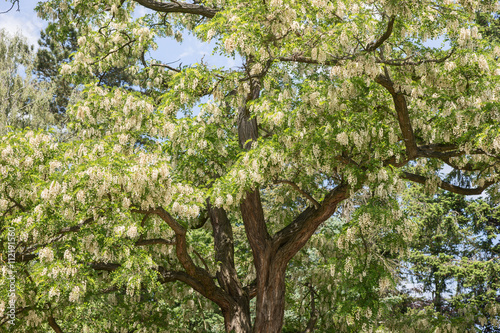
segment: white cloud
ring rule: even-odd
[[[13,35],[19,33],[26,37],[28,43],[34,45],[36,49],[38,45],[37,42],[40,36],[40,31],[47,25],[45,21],[41,20],[37,15],[34,9],[38,1],[30,0],[24,0],[20,2],[19,12],[16,4],[11,11],[0,15],[0,29],[4,29]],[[0,5],[0,12],[6,10],[10,7],[10,3],[2,2]]]

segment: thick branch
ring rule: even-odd
[[[145,7],[153,10],[158,12],[169,13],[182,13],[200,15],[207,18],[212,18],[219,11],[211,8],[210,8],[197,4],[191,4],[178,1],[167,2],[163,2],[151,0],[133,0]]]
[[[148,210],[132,210],[132,212],[146,214],[156,214],[172,228],[175,233],[175,238],[176,256],[179,261],[192,282],[196,281],[197,285],[190,285],[196,290],[209,299],[213,301],[222,308],[226,308],[230,305],[227,296],[222,289],[217,286],[214,281],[208,270],[206,270],[196,265],[188,252],[186,236],[186,229],[166,211],[162,207]]]
[[[255,279],[252,283],[244,287],[244,289],[250,299],[254,298],[257,294],[257,282]]]
[[[217,279],[224,290],[233,296],[242,296],[242,288],[236,273],[234,258],[234,238],[231,224],[224,209],[212,206],[207,199],[207,204],[209,211],[210,220],[212,225],[214,240],[215,260],[220,263],[220,268],[217,274]]]
[[[90,266],[92,269],[97,270],[107,271],[109,272],[117,270],[117,269],[122,266],[119,264],[113,263],[96,262],[92,263],[91,262]]]
[[[385,88],[392,95],[395,109],[396,111],[400,129],[404,140],[408,158],[411,159],[415,158],[417,155],[417,147],[412,127],[405,97],[401,92],[397,92],[391,79],[388,76],[380,75],[374,80],[378,83]]]
[[[200,217],[199,217],[196,225],[190,228],[193,229],[199,229],[203,227],[208,220],[209,219],[209,215],[207,210],[205,210],[201,212]]]
[[[49,316],[48,318],[48,322],[51,328],[57,333],[63,333],[62,329],[60,327],[52,316]]]
[[[260,196],[260,191],[257,189],[247,192],[245,199],[241,201],[240,208],[245,227],[245,231],[254,255],[257,270],[261,264],[260,260],[263,259],[262,254],[266,252],[271,242],[271,238],[267,230],[266,224]]]
[[[269,250],[271,238],[267,230],[263,208],[259,189],[257,188],[246,192],[245,196],[240,203],[240,209],[245,227],[245,231],[253,253],[255,263],[257,270],[264,264],[264,253]],[[252,146],[252,142],[257,140],[258,134],[257,117],[251,117],[249,109],[245,106],[238,108],[238,135],[240,148],[246,150],[250,150]],[[257,99],[260,93],[260,83],[258,79],[250,79],[251,88],[251,92],[246,96],[246,100],[249,101]],[[251,68],[251,64],[249,60],[245,68]]]
[[[318,318],[318,311],[316,310],[315,303],[315,295],[316,293],[313,286],[309,283],[305,285],[308,287],[310,292],[311,304],[310,318],[305,329],[302,333],[309,333],[313,332]]]
[[[391,16],[386,29],[385,33],[376,41],[372,44],[370,44],[365,48],[365,52],[370,52],[375,50],[381,46],[391,35],[393,30],[394,21],[395,21],[395,15]]]
[[[335,211],[339,203],[348,197],[349,186],[344,183],[339,185],[328,194],[321,203],[319,209],[311,207],[304,210],[300,215],[296,217],[294,221],[273,236],[273,249],[277,250],[277,255],[287,262],[301,249],[314,233],[320,224],[329,218]]]
[[[192,287],[196,290],[203,294],[201,291],[203,288],[199,281],[198,281],[185,272],[179,271],[169,271],[162,267],[158,267],[158,271],[160,274],[162,283],[172,282],[176,281],[180,281]]]
[[[474,188],[465,188],[453,185],[438,179],[437,186],[447,191],[463,195],[480,195],[485,189],[494,184],[494,182],[490,181],[487,182],[482,186]],[[418,175],[407,172],[403,172],[402,178],[412,181],[417,183],[424,184],[428,181],[428,178]]]

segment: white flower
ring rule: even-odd
[[[280,111],[278,112],[274,115],[273,120],[275,125],[278,126],[281,124],[284,117],[284,113]]]
[[[131,201],[126,197],[124,197],[122,203],[122,205],[124,209],[128,209],[130,207]]]
[[[78,38],[78,42],[77,40],[79,46],[83,46],[86,42],[86,37],[84,36],[82,36]]]
[[[49,292],[49,298],[56,297],[54,296],[58,296],[60,295],[60,291],[55,287],[52,287]]]
[[[41,249],[39,253],[39,255],[40,259],[49,262],[53,261],[54,257],[54,254],[51,248],[46,247],[42,249]]]
[[[233,204],[233,199],[232,195],[228,194],[226,200],[226,204],[229,205]]]
[[[481,55],[478,60],[478,64],[481,69],[485,71],[489,71],[489,67],[486,58],[482,55]]]
[[[216,33],[213,29],[210,29],[207,33],[207,40],[210,41]]]
[[[77,194],[76,196],[78,201],[83,204],[85,204],[85,194],[81,189]]]
[[[220,207],[223,205],[223,198],[219,196],[219,197],[216,198],[215,202],[215,206]]]
[[[136,226],[131,226],[127,231],[127,236],[131,237],[129,238],[134,238],[138,235],[138,231]]]
[[[64,253],[64,259],[71,262],[72,260],[73,262],[73,257],[71,252],[68,248]]]
[[[114,228],[114,232],[119,235],[123,234],[123,233],[125,230],[125,226],[118,226]]]
[[[228,53],[232,53],[235,49],[236,48],[236,44],[233,38],[231,37],[229,38],[227,38],[224,42],[224,46],[226,50]]]
[[[1,156],[2,154],[2,158],[6,158],[7,157],[13,153],[13,150],[11,146],[9,145],[2,151]]]
[[[71,302],[75,302],[79,300],[80,294],[80,288],[79,286],[75,286],[72,290],[69,296],[69,301]]]
[[[347,146],[349,141],[348,139],[348,135],[344,132],[337,134],[336,138],[338,142],[342,145]]]

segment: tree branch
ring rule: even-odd
[[[316,209],[317,207],[317,210],[320,206],[320,204],[310,195],[306,192],[301,189],[300,188],[298,185],[291,181],[285,180],[277,180],[273,182],[276,184],[282,183],[287,184],[291,186],[297,191],[300,193],[310,201],[312,202]]]
[[[372,44],[367,45],[367,47],[363,50],[366,52],[370,52],[375,50],[381,46],[391,35],[392,34],[395,17],[396,16],[392,15],[389,20],[385,33],[376,41]]]
[[[87,224],[88,224],[94,221],[94,219],[92,216],[91,218],[87,218],[87,219],[80,223],[75,226],[67,227],[62,228],[59,232],[59,234],[63,234],[80,231],[81,228]]]
[[[305,329],[302,333],[310,333],[314,331],[314,327],[316,324],[318,317],[318,311],[316,310],[315,303],[315,295],[316,293],[313,286],[309,283],[306,283],[306,287],[308,287],[310,292],[311,301],[311,305],[310,318]]]
[[[207,200],[207,205],[212,226],[214,241],[215,260],[221,264],[216,275],[220,286],[233,297],[241,297],[244,293],[236,271],[234,260],[234,239],[233,232],[230,220],[228,218],[226,211],[222,208],[215,207],[210,204],[209,200]]]
[[[302,248],[316,230],[320,224],[329,218],[335,211],[339,203],[348,197],[349,191],[349,187],[346,183],[342,183],[325,196],[318,209],[311,207],[306,209],[287,226],[275,234],[272,240],[273,248],[277,253],[276,257],[282,257],[278,260],[283,260],[287,262]]]
[[[170,241],[165,239],[159,238],[155,239],[138,240],[135,244],[137,246],[143,246],[160,244],[165,245],[175,245],[175,241]]]
[[[395,16],[391,16],[387,25],[386,31],[384,33],[378,40],[372,43],[367,45],[362,51],[357,53],[351,54],[341,57],[332,57],[321,63],[320,62],[309,57],[304,57],[302,52],[300,52],[288,57],[278,57],[277,59],[281,61],[288,62],[294,62],[312,64],[320,64],[328,66],[332,66],[337,65],[339,61],[344,60],[348,60],[353,59],[362,54],[371,52],[375,50],[379,47],[391,36],[395,19]]]
[[[222,308],[226,308],[230,305],[227,296],[221,288],[216,285],[209,271],[202,268],[196,265],[188,252],[186,236],[186,229],[167,212],[161,207],[147,210],[133,209],[131,212],[145,214],[156,214],[172,228],[175,233],[175,245],[177,258],[184,269],[186,274],[190,277],[189,280],[193,283],[192,287],[204,296],[217,304]]]
[[[417,61],[412,61],[408,60],[411,58],[401,59],[395,59],[389,60],[381,59],[377,59],[376,62],[392,66],[418,66],[422,64],[429,63],[441,63],[445,61],[451,57],[455,51],[454,47],[447,55],[441,58],[435,59],[424,59]]]
[[[390,93],[393,98],[394,106],[396,111],[400,129],[403,137],[407,153],[408,158],[412,159],[416,157],[418,151],[413,130],[412,127],[405,97],[401,92],[397,92],[392,81],[387,75],[380,75],[374,80],[386,89]]]
[[[89,265],[92,269],[102,271],[107,271],[109,272],[114,271],[121,267],[121,265],[120,264],[112,263],[96,262],[92,262],[94,263],[90,263]]]
[[[252,283],[244,287],[244,289],[250,299],[254,298],[257,294],[257,282],[255,279]]]
[[[14,7],[17,2],[17,11],[20,11],[19,4],[19,0],[16,0],[12,2],[12,6],[7,10],[2,12],[0,12],[0,14],[4,14],[10,12]]]
[[[463,195],[479,195],[487,188],[496,182],[490,181],[487,182],[482,186],[474,188],[465,188],[450,184],[439,179],[437,183],[437,186],[447,191]],[[422,176],[407,172],[403,172],[402,178],[421,184],[425,184],[429,179],[423,176]]]
[[[136,2],[145,7],[153,10],[158,12],[169,13],[182,13],[200,15],[207,18],[213,18],[218,11],[218,10],[211,8],[205,7],[201,5],[197,4],[191,4],[178,1],[173,1],[168,3],[152,0],[133,0]]]
[[[48,318],[48,322],[51,328],[57,333],[64,333],[51,314]]]

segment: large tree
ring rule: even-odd
[[[15,246],[19,317],[32,326],[49,324],[57,333],[73,329],[147,331],[197,328],[196,323],[171,321],[176,310],[204,315],[203,308],[215,306],[223,319],[226,332],[281,332],[287,301],[287,272],[300,271],[291,261],[325,221],[336,213],[347,212],[350,201],[352,230],[338,241],[338,255],[331,261],[343,263],[343,276],[361,282],[354,292],[334,278],[330,287],[351,304],[363,299],[352,314],[338,319],[346,330],[357,325],[360,317],[370,317],[373,329],[385,316],[367,296],[374,292],[384,293],[391,281],[383,274],[367,274],[367,270],[397,256],[404,248],[410,228],[398,208],[396,195],[404,189],[406,181],[421,183],[430,191],[440,188],[463,195],[498,191],[500,142],[498,47],[483,40],[473,20],[475,13],[495,11],[496,1],[282,1],[224,1],[163,2],[152,0],[90,2],[53,0],[39,4],[40,15],[58,18],[59,27],[75,26],[81,35],[74,60],[61,71],[84,84],[83,100],[70,108],[71,130],[77,135],[71,142],[57,143],[50,134],[39,132],[14,133],[2,139],[0,197],[3,249],[7,255],[10,228],[14,228],[18,241]],[[180,37],[181,32],[190,32],[202,41],[216,43],[215,53],[243,60],[239,68],[216,68],[204,62],[175,68],[150,56],[159,38]],[[125,65],[131,59],[137,62],[127,70],[136,77],[134,84],[150,88],[146,93],[102,86],[92,74]],[[465,185],[441,180],[439,172],[445,163],[471,180]],[[363,261],[355,266],[342,250],[357,245]],[[314,278],[302,285],[314,299]],[[316,312],[313,308],[305,331],[313,329]],[[431,46],[426,40],[443,39],[442,47]],[[135,6],[147,7],[145,16],[139,18]],[[177,291],[184,285],[195,294]]]

